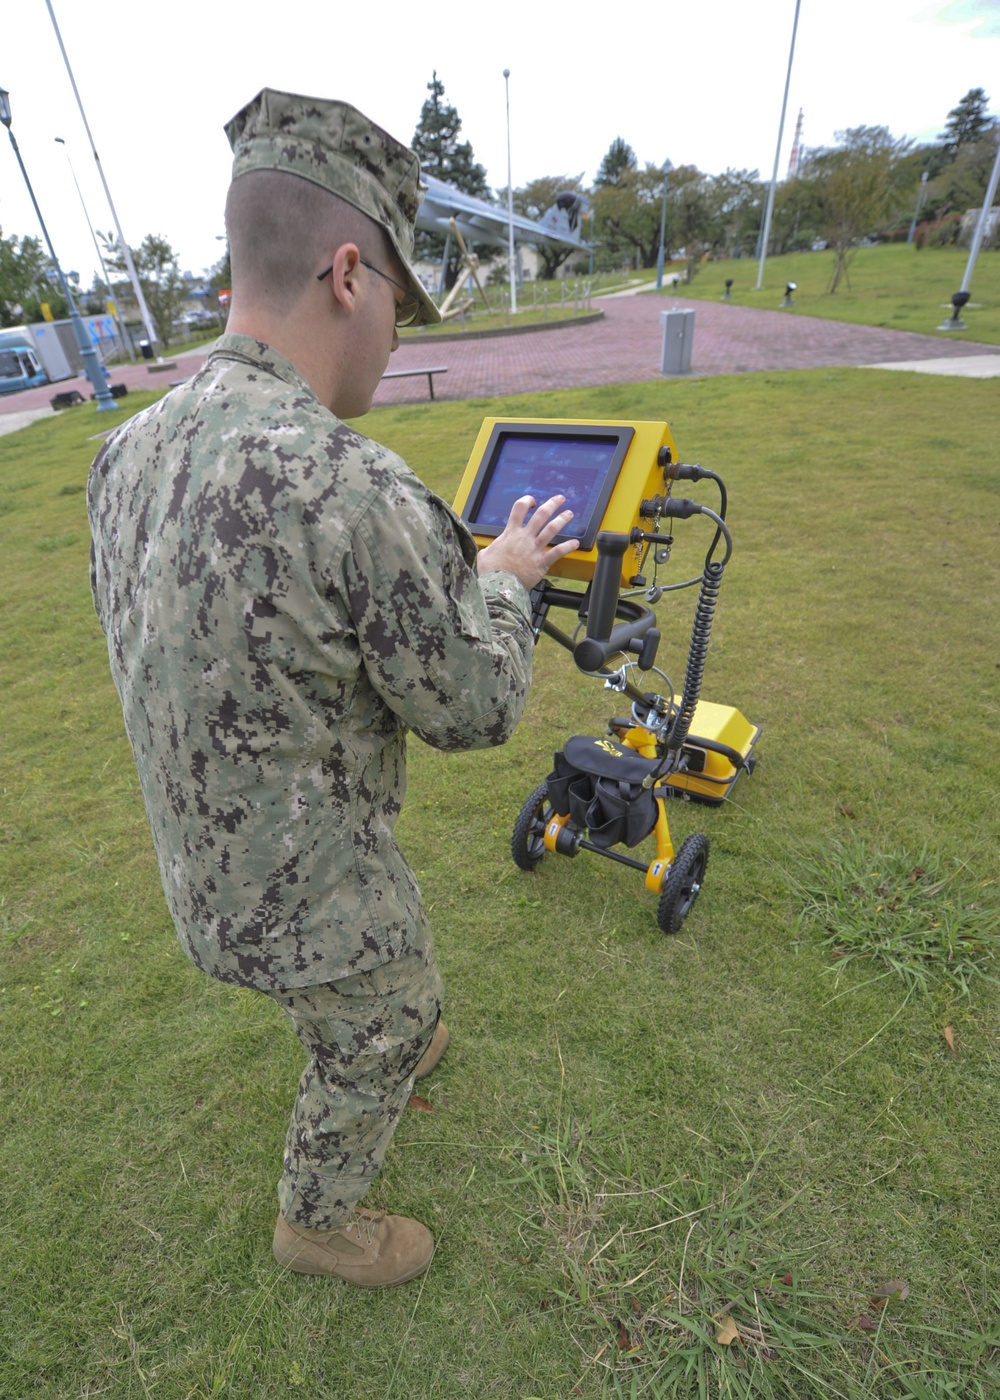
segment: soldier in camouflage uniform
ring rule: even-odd
[[[264,90],[226,126],[236,159],[226,212],[234,278],[229,327],[198,374],[113,434],[94,461],[89,487],[93,593],[138,770],[169,908],[185,951],[207,974],[269,994],[285,1009],[308,1055],[287,1139],[273,1252],[281,1266],[373,1286],[402,1282],[427,1268],[433,1236],[419,1222],[360,1209],[416,1077],[432,1069],[448,1041],[439,1019],[442,990],[419,889],[392,833],[404,794],[406,731],[448,750],[501,745],[520,719],[532,673],[528,591],[573,543],[550,544],[571,518],[561,498],[516,503],[504,533],[479,554],[465,526],[395,455],[342,422],[365,412],[403,325],[440,319],[409,263],[420,188],[417,157],[352,107]]]

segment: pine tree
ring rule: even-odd
[[[594,181],[596,189],[619,185],[624,177],[638,169],[638,162],[633,148],[619,136],[614,139],[602,160]]]
[[[462,122],[456,109],[444,101],[444,86],[434,69],[431,82],[426,85],[431,96],[424,102],[411,145],[420,160],[422,173],[443,181],[470,195],[493,202],[485,168],[475,160],[471,143],[458,141]],[[446,240],[444,236],[417,230],[415,237],[416,257],[439,263],[443,257]],[[452,287],[458,275],[461,253],[452,241],[444,280],[445,289]],[[483,250],[487,259],[493,251]]]
[[[945,143],[945,152],[953,159],[961,146],[975,142],[995,124],[988,114],[987,109],[989,101],[982,87],[969,90],[956,107],[949,112],[945,128],[940,137]]]
[[[427,87],[431,95],[424,103],[411,145],[420,160],[423,172],[455,186],[466,193],[481,198],[492,199],[485,168],[475,160],[471,143],[458,141],[462,123],[456,108],[444,101],[444,87],[435,70]]]

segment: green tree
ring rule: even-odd
[[[886,231],[891,239],[901,241],[907,237],[914,213],[918,213],[921,223],[934,214],[936,179],[947,163],[943,146],[925,143],[914,147],[899,159],[895,167],[897,182],[895,190],[895,205],[889,216]]]
[[[899,160],[898,169],[902,182],[903,192],[908,196],[911,191],[915,193],[922,173],[926,171],[930,179],[934,179],[948,162],[943,146],[931,144],[921,144],[914,147]]]
[[[8,327],[42,319],[41,303],[49,303],[53,316],[60,317],[66,315],[67,308],[54,270],[40,240],[29,236],[19,239],[16,235],[4,239],[0,232],[0,325]]]
[[[940,135],[947,156],[953,159],[963,145],[976,142],[996,125],[987,110],[989,101],[983,88],[979,87],[968,91],[955,108],[949,112],[944,131]]]
[[[627,262],[630,266],[647,267],[655,265],[659,246],[660,216],[662,201],[663,171],[648,163],[643,171],[626,167],[618,173],[616,178],[596,186],[592,198],[594,236],[599,248],[598,264],[603,267],[619,266]]]
[[[605,268],[627,264],[642,268],[657,265],[662,220],[664,171],[661,166],[648,162],[640,171],[633,149],[618,136],[608,150],[599,169],[592,198],[594,236],[599,248],[598,265]],[[702,254],[709,248],[712,234],[712,210],[707,179],[693,166],[680,166],[668,173],[665,238],[665,253],[668,258],[672,249],[685,249],[688,282],[692,279]]]
[[[666,223],[669,248],[683,249],[685,265],[685,280],[689,283],[693,280],[702,257],[709,251],[712,233],[713,213],[710,195],[710,181],[695,166],[679,166],[669,174]]]
[[[750,255],[754,252],[766,196],[757,171],[727,169],[724,174],[708,177],[705,193],[709,208],[709,242],[712,253],[728,258]]]
[[[805,163],[805,174],[815,180],[818,189],[823,232],[835,254],[835,264],[829,292],[835,294],[846,271],[850,250],[863,238],[877,233],[895,202],[901,158],[910,150],[910,141],[893,138],[887,128],[860,126],[836,133],[841,143],[838,147],[812,152]]]
[[[595,177],[595,188],[599,189],[620,184],[628,175],[637,172],[638,162],[633,148],[619,136],[614,139],[605,154]]]
[[[977,140],[965,142],[960,146],[954,159],[942,168],[936,178],[929,182],[926,206],[935,222],[937,242],[950,242],[956,240],[960,230],[961,216],[968,211],[982,207],[997,150],[997,134],[992,129]]]
[[[148,234],[138,249],[130,248],[132,259],[147,306],[158,336],[164,348],[169,345],[173,332],[173,327],[186,299],[187,289],[179,268],[177,258],[171,246],[162,235]],[[128,272],[125,260],[113,234],[99,234],[105,249],[105,263],[110,271],[124,275]],[[131,284],[126,280],[115,287],[116,296],[125,302],[131,299]]]
[[[903,199],[899,212],[898,223],[908,226],[920,190],[921,176],[925,171],[929,179],[921,205],[923,218],[954,233],[959,225],[952,219],[940,224],[946,216],[981,204],[996,151],[997,121],[987,112],[989,100],[982,87],[970,89],[951,112],[939,137],[940,145],[926,144],[914,148],[899,161]]]
[[[444,87],[435,70],[427,87],[431,95],[424,102],[411,145],[420,160],[422,171],[453,185],[465,193],[489,200],[491,195],[485,168],[475,160],[471,143],[458,140],[462,125],[457,109],[444,101]]]
[[[467,194],[492,202],[492,195],[485,168],[475,160],[471,142],[458,140],[463,125],[456,108],[445,101],[444,86],[435,69],[427,86],[430,96],[424,101],[411,144],[420,161],[422,172],[448,183]],[[443,258],[446,241],[446,236],[417,230],[415,237],[416,257],[438,262]],[[444,280],[445,287],[451,287],[457,277],[461,259],[460,250],[452,246]],[[486,259],[494,255],[492,251],[485,254]]]
[[[938,163],[926,166],[931,176],[927,190],[926,208],[936,230],[936,241],[951,241],[958,235],[960,222],[957,216],[982,205],[1000,138],[1000,125],[987,111],[988,100],[982,87],[970,90],[949,116]]]
[[[825,234],[825,220],[823,214],[821,181],[816,173],[810,173],[808,160],[803,162],[797,175],[780,183],[777,188],[769,238],[769,252],[778,254],[811,248],[814,242]]]

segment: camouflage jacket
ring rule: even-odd
[[[530,681],[532,644],[527,591],[510,573],[475,574],[476,545],[462,522],[391,452],[356,432],[324,408],[292,363],[254,339],[226,334],[197,376],[115,431],[92,464],[88,502],[92,535],[92,589],[138,770],[168,903],[182,943],[197,966],[225,981],[266,988],[327,982],[369,968],[403,953],[424,917],[416,883],[392,831],[404,796],[406,729],[444,750],[503,744],[520,719]]]

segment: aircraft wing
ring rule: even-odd
[[[509,237],[508,215],[505,206],[474,197],[435,177],[423,175],[423,182],[429,187],[417,214],[416,226],[424,231],[447,234],[453,218],[467,242],[507,246]],[[555,204],[539,222],[514,213],[512,221],[515,242],[584,248],[581,215],[587,207],[586,197],[576,192],[567,192],[558,196]]]

